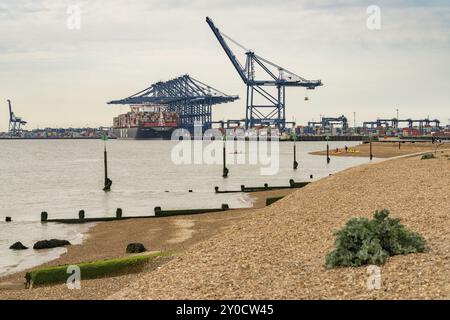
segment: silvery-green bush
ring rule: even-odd
[[[386,209],[374,212],[374,219],[370,220],[366,218],[354,218],[348,221],[344,227],[336,233],[335,249],[326,256],[326,268],[341,267],[355,267],[370,264],[380,265],[386,262],[389,256],[421,252],[426,252],[426,242],[424,238],[418,234],[410,231],[400,224],[400,220],[389,218],[389,211]]]

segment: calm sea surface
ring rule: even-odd
[[[50,218],[77,218],[79,209],[84,209],[87,217],[113,216],[117,207],[123,208],[124,216],[153,214],[154,206],[160,206],[164,209],[197,208],[216,208],[227,202],[230,207],[252,207],[251,199],[246,194],[214,194],[214,186],[219,186],[221,190],[238,190],[242,184],[250,186],[275,185],[288,185],[291,178],[297,181],[310,181],[309,175],[313,174],[315,180],[346,168],[368,162],[367,158],[346,158],[332,157],[331,165],[326,165],[325,156],[308,156],[308,152],[326,149],[326,142],[307,142],[297,143],[297,160],[300,164],[297,171],[292,171],[293,143],[279,143],[279,173],[273,176],[261,176],[260,165],[234,165],[229,162],[230,175],[228,179],[222,179],[222,165],[175,165],[171,159],[171,154],[176,142],[166,141],[131,141],[111,140],[107,142],[109,175],[113,182],[112,190],[109,194],[102,191],[104,175],[103,162],[103,142],[96,140],[32,140],[10,141],[0,140],[0,276],[19,271],[55,258],[65,252],[65,248],[36,252],[32,250],[13,252],[7,248],[17,240],[30,247],[38,240],[57,238],[67,239],[73,243],[81,243],[89,225],[79,226],[48,224],[40,225],[40,211],[47,211]],[[356,142],[330,142],[330,148],[353,146]],[[5,216],[12,217],[13,223],[4,223]],[[202,152],[201,148],[192,152],[197,155]],[[248,149],[238,155],[250,153]]]

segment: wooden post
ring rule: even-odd
[[[327,164],[329,164],[331,160],[329,154],[329,137],[327,134],[326,138],[327,144]]]
[[[108,176],[107,159],[107,154],[106,145],[105,143],[104,154],[104,168],[105,181],[104,183],[106,188],[108,181]]]
[[[330,160],[329,153],[329,145],[327,141],[327,164],[329,164],[331,159]]]
[[[296,170],[297,170],[298,166],[298,162],[296,160],[296,145],[294,141],[294,156],[293,169]]]
[[[102,139],[104,142],[104,176],[105,174],[104,182],[104,186],[103,191],[107,192],[111,191],[112,180],[108,178],[108,168],[107,159],[106,140],[108,139],[106,135],[102,135]]]
[[[48,213],[44,211],[45,212],[41,212],[41,222],[46,222],[48,219]]]
[[[223,178],[227,178],[228,176],[229,171],[227,167],[226,166],[226,138],[224,139],[223,150]]]
[[[372,136],[370,136],[370,160],[374,159],[373,158],[372,142]]]

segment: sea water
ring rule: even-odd
[[[67,249],[61,248],[36,252],[31,248],[37,240],[57,238],[70,240],[73,244],[81,243],[90,225],[40,224],[40,212],[47,211],[50,218],[77,218],[79,210],[84,209],[87,217],[101,217],[114,216],[117,208],[123,208],[123,216],[152,215],[157,205],[165,209],[218,208],[225,202],[232,208],[252,207],[252,200],[248,195],[240,193],[216,194],[213,187],[217,186],[222,190],[240,190],[241,185],[251,186],[276,185],[289,185],[289,180],[302,181],[311,181],[310,174],[316,180],[347,168],[368,162],[368,158],[352,157],[332,157],[331,163],[327,165],[325,156],[314,156],[307,153],[326,149],[326,142],[296,142],[299,167],[297,171],[292,170],[293,156],[293,142],[283,142],[279,144],[279,169],[276,175],[268,176],[261,175],[261,165],[227,163],[230,178],[222,179],[222,164],[202,164],[178,165],[173,162],[172,150],[179,142],[165,141],[155,141],[107,140],[109,178],[113,181],[111,193],[102,192],[104,182],[103,141],[97,140],[0,140],[0,276],[19,271],[56,258]],[[16,252],[8,249],[17,240],[32,249]],[[331,149],[355,146],[359,142],[330,142]],[[6,215],[12,217],[13,223],[4,223]]]

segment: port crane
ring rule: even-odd
[[[153,84],[149,87],[133,95],[121,100],[116,100],[108,102],[108,104],[117,105],[117,104],[126,105],[143,105],[154,104],[167,107],[168,111],[176,112],[180,115],[181,127],[193,132],[195,123],[202,123],[204,130],[210,129],[212,123],[212,106],[218,104],[232,102],[240,97],[228,95],[188,75],[184,75],[177,78],[164,82],[161,81]]]
[[[23,118],[18,117],[13,113],[12,108],[11,102],[9,99],[7,100],[9,107],[9,113],[10,117],[9,122],[9,127],[8,131],[10,136],[16,136],[22,130],[22,126],[26,125],[28,123],[25,121],[21,119]]]
[[[323,86],[321,80],[308,80],[258,55],[253,51],[248,49],[220,31],[208,16],[206,21],[233,65],[240,77],[247,87],[246,112],[245,125],[246,129],[253,127],[260,124],[267,125],[273,125],[280,129],[284,129],[286,125],[285,108],[286,103],[285,96],[285,87],[303,87],[308,90],[312,90],[319,86]],[[244,68],[226,42],[225,38],[245,51],[246,59]],[[256,103],[256,97],[264,101],[265,104]],[[273,93],[268,87],[276,87],[276,92]],[[260,72],[264,73],[265,78],[258,78]]]
[[[408,118],[410,119],[401,119],[393,118],[391,119],[378,119],[375,121],[367,121],[363,123],[363,128],[367,129],[369,125],[372,129],[384,126],[387,128],[390,124],[392,128],[399,128],[399,124],[402,123],[406,123],[408,124],[408,128],[412,129],[414,127],[414,123],[418,124],[421,130],[425,127],[429,127],[433,122],[435,126],[436,127],[440,127],[440,121],[437,119],[432,120],[428,119],[421,119],[415,120]]]
[[[344,131],[347,131],[349,126],[348,125],[348,119],[343,115],[339,117],[322,117],[321,121],[320,122],[312,121],[308,122],[308,127],[313,127],[317,125],[320,125],[322,129],[324,129],[328,126],[332,125],[333,124],[341,124]]]

